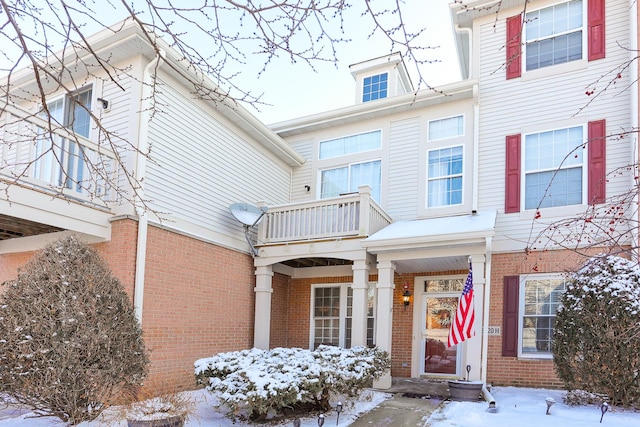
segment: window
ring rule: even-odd
[[[605,58],[606,37],[605,20],[605,0],[575,0],[527,13],[524,20],[521,14],[506,18],[506,79],[513,79],[521,76],[524,56],[526,70],[534,70],[556,64],[582,59],[585,41],[588,62]],[[522,51],[523,44],[526,51],[523,56]],[[586,21],[583,17],[586,10]],[[526,27],[523,33],[523,23]]]
[[[344,194],[358,191],[358,187],[362,185],[370,185],[372,188],[372,196],[376,201],[380,201],[381,173],[381,160],[376,160],[369,162],[357,163],[346,166],[321,171],[321,193],[320,197],[323,198],[335,197]]]
[[[574,127],[526,135],[524,159],[525,171],[525,209],[531,209],[579,204],[583,203],[583,126]]]
[[[527,71],[575,60],[583,59],[583,7],[582,0],[574,0],[564,3],[527,13],[525,19],[525,62]]]
[[[83,147],[73,140],[60,138],[54,137],[42,137],[38,139],[35,149],[36,161],[34,165],[34,176],[38,179],[43,180],[57,186],[61,186],[81,192],[84,178],[85,167],[84,160],[85,153]],[[52,123],[61,125],[74,131],[77,135],[88,138],[90,134],[91,120],[90,112],[91,106],[92,88],[85,88],[73,94],[55,100],[47,104],[48,112]],[[47,117],[43,111],[42,116]]]
[[[463,126],[464,126],[463,115],[437,120],[429,121],[428,130],[428,139],[431,141],[453,137],[462,136],[464,131]]]
[[[587,122],[587,139],[579,142],[576,135],[583,131],[580,127],[528,135],[530,144],[524,151],[530,150],[524,162],[529,162],[528,175],[530,181],[525,187],[525,191],[529,191],[527,204],[528,208],[536,208],[541,200],[544,204],[540,206],[558,206],[575,202],[582,203],[583,188],[586,187],[586,200],[588,204],[600,204],[605,202],[607,177],[606,158],[607,137],[606,132],[606,119]],[[521,134],[506,135],[505,160],[505,213],[519,212],[521,207],[522,160],[521,155]],[[583,161],[585,166],[579,180],[586,178],[587,183],[578,185],[577,169],[582,167]],[[561,166],[555,169],[557,176],[549,168],[554,163]],[[580,194],[569,194],[567,188],[575,188]],[[586,160],[581,152],[583,147],[587,147]],[[566,143],[562,142],[563,138],[567,139]],[[571,151],[571,155],[564,158]]]
[[[319,159],[325,159],[356,153],[377,149],[381,148],[381,131],[378,130],[360,134],[319,142]]]
[[[387,72],[382,74],[376,75],[364,78],[363,83],[363,94],[362,101],[366,102],[387,97],[388,81],[388,76]]]
[[[463,146],[452,147],[428,151],[428,178],[427,189],[428,193],[427,202],[427,207],[437,207],[454,205],[462,203],[463,171]]]
[[[552,347],[553,329],[557,310],[559,306],[561,296],[565,291],[565,279],[559,275],[532,275],[521,278],[520,289],[520,324],[521,336],[519,347],[522,356],[551,356]]]
[[[374,344],[375,322],[375,316],[374,312],[375,308],[374,302],[375,292],[375,285],[370,285],[368,289],[367,306],[367,346],[372,347]],[[345,347],[350,349],[352,340],[352,313],[353,291],[350,285],[347,289],[347,311],[345,319]]]
[[[312,289],[313,294],[312,323],[313,327],[311,340],[314,349],[323,344],[350,348],[352,340],[352,314],[353,292],[350,284],[331,286],[316,286]],[[368,289],[367,304],[368,309],[367,316],[367,346],[374,346],[374,340],[375,316],[374,318],[375,284],[370,284]]]

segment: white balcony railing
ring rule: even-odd
[[[272,244],[351,237],[367,237],[391,223],[391,219],[371,197],[371,188],[367,186],[361,186],[358,193],[327,199],[270,207],[258,229],[258,244]]]
[[[75,134],[69,129],[49,122],[34,114],[16,107],[7,105],[0,105],[0,179],[6,182],[21,185],[25,185],[78,199],[90,200],[94,203],[103,204],[111,199],[110,184],[116,177],[117,165],[116,156],[114,152],[83,137]]]

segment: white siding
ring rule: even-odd
[[[625,89],[629,82],[628,72],[624,72],[612,87],[603,92],[607,81],[616,76],[618,69],[629,57],[624,47],[628,45],[628,11],[626,1],[606,1],[607,58],[595,61],[578,61],[528,73],[524,70],[522,77],[506,81],[504,68],[505,58],[505,18],[518,13],[520,9],[513,9],[503,14],[496,20],[494,15],[475,25],[475,46],[481,46],[479,69],[480,139],[479,168],[479,210],[498,210],[497,232],[493,247],[498,251],[522,249],[540,227],[532,227],[532,212],[504,215],[505,135],[517,134],[548,126],[563,127],[592,120],[607,119],[607,134],[629,128],[630,91]],[[620,141],[612,139],[607,141],[607,172],[629,163],[631,137]],[[622,191],[629,182],[629,177],[616,177],[608,183],[607,192],[608,196]],[[586,88],[591,88],[601,76],[607,76],[595,86],[598,96],[594,98],[585,95]],[[557,219],[575,209],[555,210]],[[543,217],[551,219],[552,210],[542,212]]]
[[[227,246],[246,249],[246,244],[240,223],[231,216],[228,208],[232,203],[243,202],[254,204],[263,200],[270,204],[288,203],[290,168],[241,133],[231,123],[214,118],[215,110],[190,99],[177,91],[173,83],[163,82],[157,97],[163,112],[156,115],[150,125],[151,159],[148,163],[145,181],[145,197],[150,199],[152,209],[163,213],[166,225]]]
[[[135,159],[134,148],[137,143],[137,125],[139,120],[140,102],[139,86],[132,75],[121,75],[117,84],[106,78],[101,88],[97,87],[94,99],[98,97],[109,101],[109,111],[103,111],[96,105],[93,110],[101,119],[102,126],[110,131],[112,140],[108,143],[102,135],[102,142],[106,143],[109,148],[119,153],[121,165],[118,165],[118,188],[125,190],[129,194],[125,170],[131,173],[135,168]],[[119,203],[115,204],[114,209],[118,214],[134,212],[132,206],[123,202],[121,195],[114,195]]]
[[[387,212],[394,220],[415,218],[418,211],[419,190],[425,187],[420,184],[420,167],[425,163],[421,161],[420,146],[420,117],[413,117],[408,119],[390,122],[389,130],[388,178],[386,182],[386,200]]]
[[[290,146],[306,159],[305,163],[301,166],[295,168],[293,172],[292,193],[292,201],[298,202],[303,201],[314,200],[316,192],[314,174],[314,145],[313,140],[303,140],[290,144]],[[306,185],[310,186],[308,192],[305,187]]]

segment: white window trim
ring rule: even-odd
[[[424,206],[426,210],[441,209],[445,208],[458,207],[464,205],[465,201],[465,170],[466,166],[465,157],[465,144],[461,143],[462,144],[455,144],[447,146],[437,147],[427,149],[426,154],[425,188],[425,197]],[[462,147],[462,173],[460,174],[462,177],[462,189],[461,202],[457,204],[453,204],[438,206],[429,207],[429,170],[428,172],[429,164],[429,152],[436,151],[449,148],[454,148],[456,147]]]
[[[382,149],[383,143],[384,134],[382,128],[378,128],[361,132],[351,133],[350,134],[323,139],[318,141],[316,152],[316,157],[319,162],[331,162],[337,159],[343,159],[349,156],[359,156],[365,153],[374,153]],[[339,139],[352,137],[370,133],[374,133],[375,132],[380,132],[380,146],[377,148],[344,154],[336,156],[325,158],[320,158],[320,147],[322,143]]]
[[[557,75],[558,71],[558,67],[566,67],[570,64],[579,64],[572,67],[568,67],[568,71],[577,67],[581,68],[586,66],[588,54],[588,0],[582,0],[582,58],[579,60],[568,61],[564,63],[542,67],[528,71],[526,68],[526,50],[529,42],[526,39],[526,18],[522,30],[522,42],[521,63],[522,76],[529,74],[536,74],[541,73],[535,78],[540,78],[546,75]],[[549,8],[559,4],[570,2],[572,0],[566,0],[544,5],[527,10],[527,13]],[[543,71],[549,69],[554,70],[550,74]]]
[[[522,208],[521,212],[525,214],[524,218],[532,217],[538,209],[537,207],[526,209],[526,175],[527,173],[525,165],[526,159],[526,149],[525,151],[526,138],[528,135],[537,134],[545,132],[566,129],[576,127],[582,127],[583,131],[583,140],[585,143],[588,139],[588,127],[586,123],[581,122],[576,124],[569,124],[565,126],[545,128],[533,131],[526,132],[521,134],[521,143],[520,162],[521,166],[520,177],[520,205]],[[582,203],[569,205],[548,207],[541,207],[540,210],[547,212],[557,212],[557,215],[561,215],[575,211],[574,207],[583,207],[587,205],[588,191],[588,156],[589,144],[585,144],[585,147],[582,152]],[[557,168],[551,169],[556,170]]]
[[[310,319],[309,332],[309,349],[313,350],[315,339],[315,318],[314,314],[315,306],[315,290],[318,288],[323,288],[340,287],[340,300],[339,333],[339,348],[345,348],[346,338],[346,328],[348,288],[352,286],[352,282],[347,282],[345,283],[333,283],[313,284],[311,285],[309,318]],[[376,318],[376,309],[377,291],[374,287],[375,292],[374,297],[374,343],[375,341],[375,330],[377,325]],[[368,287],[375,286],[375,282],[367,282],[367,287]]]
[[[518,312],[518,358],[527,359],[537,359],[552,360],[553,356],[551,352],[547,353],[524,353],[522,349],[524,317],[524,304],[525,284],[528,279],[559,279],[566,280],[562,273],[540,273],[536,274],[520,275],[518,292],[519,292],[518,298],[519,303]]]
[[[451,115],[435,118],[428,120],[427,125],[426,137],[428,142],[443,141],[449,139],[457,138],[461,138],[465,136],[466,126],[466,119],[465,114],[454,114],[456,115]],[[462,117],[462,132],[460,135],[456,135],[442,138],[429,139],[429,135],[430,134],[429,130],[432,122],[455,118],[458,117]]]
[[[390,91],[390,80],[391,76],[388,71],[382,71],[367,75],[363,75],[361,85],[362,83],[362,87],[360,99],[360,103],[367,103],[373,101],[377,101],[377,100],[389,98],[391,96]],[[387,82],[386,97],[378,97],[377,99],[373,100],[364,101],[365,89],[365,85],[364,80],[367,78],[371,78],[377,76],[387,75]]]
[[[380,193],[380,197],[382,197],[382,189],[383,181],[382,177],[383,169],[383,162],[382,158],[372,158],[370,159],[365,159],[361,161],[356,161],[342,164],[338,164],[318,169],[317,176],[317,183],[316,187],[317,191],[316,198],[318,200],[325,200],[321,198],[322,194],[322,172],[337,169],[348,167],[349,182],[351,177],[351,167],[355,165],[374,162],[379,161],[381,170]],[[354,193],[358,191],[355,189]],[[339,195],[334,197],[339,197]]]

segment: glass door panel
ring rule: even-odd
[[[450,325],[458,303],[458,297],[450,296],[424,296],[423,301],[424,314],[423,343],[424,353],[422,370],[422,374],[457,375],[457,367],[458,361],[457,346],[449,348],[447,346],[448,336]]]

